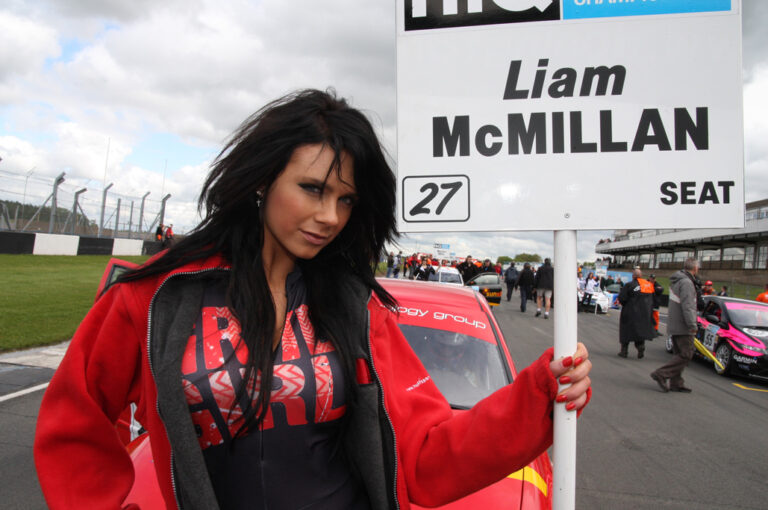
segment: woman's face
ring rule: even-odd
[[[345,152],[341,152],[341,171],[332,170],[328,175],[334,156],[333,150],[320,144],[314,144],[297,147],[285,168],[273,183],[266,194],[264,202],[264,217],[265,227],[264,250],[265,256],[286,256],[292,259],[311,259],[333,240],[342,230],[348,221],[357,198],[354,180],[352,157]]]

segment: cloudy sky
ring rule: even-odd
[[[298,88],[331,86],[369,114],[388,151],[396,156],[395,3],[381,0],[131,0],[4,0],[0,8],[0,181],[0,198],[41,204],[49,193],[54,176],[67,172],[58,205],[70,208],[75,190],[89,188],[82,201],[90,218],[97,219],[103,186],[111,182],[110,200],[137,204],[148,190],[147,217],[157,213],[161,196],[171,193],[166,218],[177,231],[187,231],[197,223],[195,203],[204,174],[229,133],[249,114],[271,99]],[[743,53],[746,201],[768,198],[768,29],[768,1],[743,0]],[[405,235],[401,241],[403,251],[427,250],[434,242],[447,243],[458,253],[492,257],[526,252],[552,256],[552,232]],[[596,241],[610,233],[589,231],[578,233],[578,260],[592,260]]]

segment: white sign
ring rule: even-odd
[[[564,230],[646,228],[742,227],[744,200],[741,53],[741,9],[740,0],[491,0],[399,0],[397,4],[398,169],[399,229],[404,232],[518,230]]]

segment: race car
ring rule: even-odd
[[[476,275],[464,283],[465,286],[469,286],[478,291],[485,297],[489,305],[493,306],[497,306],[501,303],[502,289],[502,279],[499,274],[492,272],[486,272]]]
[[[597,290],[593,293],[588,305],[582,305],[584,292],[581,290],[577,290],[578,307],[579,306],[595,312],[596,313],[607,314],[609,309],[613,307],[613,303],[616,299],[616,295],[608,294],[600,290]]]
[[[382,278],[378,280],[398,301],[398,323],[402,332],[438,387],[456,413],[464,412],[485,397],[514,380],[516,371],[501,331],[486,301],[470,288],[442,284],[434,282],[420,282]],[[552,491],[553,477],[550,459],[545,451],[524,468],[477,492],[439,508],[446,510],[474,510],[480,508],[550,509],[552,504]],[[134,485],[124,504],[135,504],[143,510],[151,510],[164,508],[155,476],[149,442],[145,433],[128,445],[136,474]],[[413,504],[414,509],[422,508]]]
[[[739,375],[768,380],[768,304],[735,298],[714,296],[703,296],[705,306],[697,318],[698,326],[696,337],[700,342],[721,364],[713,363],[716,372],[721,375]],[[669,336],[666,343],[666,350],[672,353],[672,340]],[[697,356],[705,358],[707,357],[695,350]]]

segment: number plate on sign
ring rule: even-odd
[[[433,175],[431,176],[409,176],[404,178],[402,182],[402,191],[403,217],[406,222],[447,222],[466,221],[470,218],[469,189],[469,178],[465,175]]]

